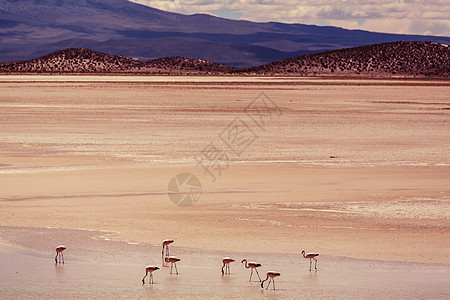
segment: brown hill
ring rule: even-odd
[[[344,75],[391,76],[395,75],[406,76],[431,76],[450,77],[450,48],[444,45],[428,42],[394,42],[332,51],[290,58],[251,68],[234,68],[202,60],[178,57],[166,57],[144,62],[120,56],[114,56],[92,50],[75,48],[58,51],[32,60],[0,64],[0,72],[5,73],[128,73],[151,74],[197,74],[201,75],[210,74],[275,75],[310,76],[325,75]]]
[[[178,57],[166,57],[144,62],[120,56],[115,56],[87,49],[72,48],[55,52],[32,60],[4,63],[0,63],[0,72],[5,73],[140,73],[163,74],[184,74],[189,73],[194,74],[214,73],[229,72],[232,68],[198,59],[193,59]]]
[[[331,51],[285,59],[256,67],[248,68],[241,71],[245,73],[291,75],[407,75],[430,76],[443,76],[448,77],[450,74],[450,49],[447,45],[443,45],[429,42],[393,42]]]
[[[59,51],[37,58],[31,60],[0,64],[0,72],[20,72],[43,73],[94,73],[117,72],[124,72],[138,68],[142,65],[142,62],[120,56],[114,56],[87,49],[72,48]]]

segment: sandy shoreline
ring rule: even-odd
[[[78,81],[64,77],[0,77],[0,240],[15,247],[2,251],[6,260],[13,258],[32,263],[37,252],[39,265],[45,266],[54,245],[70,240],[74,229],[113,232],[108,238],[118,243],[126,241],[157,250],[162,239],[173,238],[184,255],[205,250],[210,263],[215,253],[250,253],[276,264],[279,257],[297,258],[302,249],[318,252],[329,261],[327,272],[318,284],[319,294],[301,285],[312,298],[337,297],[326,285],[331,282],[338,292],[348,290],[349,282],[335,282],[336,270],[350,261],[353,271],[375,265],[385,278],[384,267],[394,269],[405,264],[401,277],[405,286],[416,286],[438,267],[446,275],[450,264],[450,156],[449,81],[422,81],[356,80],[238,78],[158,77],[142,79],[128,76],[93,78],[84,76]],[[196,205],[186,208],[174,206],[167,194],[168,184],[172,177],[183,172],[193,173],[201,180],[203,194]],[[245,121],[258,138],[239,155],[225,147],[223,132],[236,118]],[[245,108],[260,95],[263,90],[282,112],[267,118],[263,129],[253,123]],[[211,145],[218,147],[213,153],[228,154],[229,164],[213,181],[195,161]],[[241,284],[240,277],[228,286],[220,282],[212,282],[219,292],[188,290],[192,298],[209,295],[220,297],[226,287],[238,286],[233,297],[250,288]],[[285,287],[296,284],[296,271],[288,268],[288,262],[279,262],[290,279],[281,279],[280,286],[286,289],[281,298],[294,298],[298,290]],[[92,258],[87,250],[91,236],[84,236],[72,241],[79,249],[72,253],[81,261]],[[10,266],[1,275],[16,296],[33,288],[21,288],[9,277],[15,268]],[[448,296],[447,284],[432,276],[429,287],[436,287],[436,298]],[[379,279],[372,290],[377,299],[395,291],[392,285],[383,292],[384,279]],[[361,298],[366,280],[344,295],[350,298]],[[87,291],[105,291],[107,274],[97,290],[81,278],[77,277]],[[131,269],[117,271],[135,277],[135,266],[140,277],[141,267],[137,262]],[[52,267],[45,277],[64,281]],[[129,254],[138,262],[141,248],[137,246]],[[171,279],[166,278],[158,295],[166,292]],[[421,273],[408,282],[408,270]],[[205,277],[215,271],[205,264]],[[196,283],[188,279],[182,284],[183,288]],[[107,254],[119,255],[120,251],[105,249]],[[126,286],[121,286],[115,295],[128,291]],[[132,291],[136,297],[149,297],[144,293]],[[397,296],[409,298],[405,288]],[[48,239],[49,231],[62,233]],[[70,275],[78,276],[84,265]],[[181,290],[173,290],[173,295],[181,295]],[[76,286],[68,286],[76,295]],[[21,251],[36,253],[23,256]],[[416,262],[427,264],[425,270]]]
[[[161,266],[160,257],[160,246],[154,246],[143,243],[116,242],[109,239],[112,233],[80,230],[14,227],[0,226],[0,232],[3,237],[11,236],[16,246],[7,246],[0,243],[0,256],[2,285],[0,291],[5,299],[13,299],[19,297],[45,298],[51,296],[63,297],[67,299],[92,297],[103,298],[150,298],[154,299],[205,298],[216,298],[239,299],[244,294],[251,299],[269,298],[296,299],[300,296],[313,299],[334,298],[359,299],[364,298],[376,299],[390,297],[398,299],[419,299],[423,298],[446,299],[450,293],[448,275],[450,270],[448,265],[385,262],[372,260],[358,260],[341,257],[324,255],[319,256],[318,272],[309,272],[309,262],[296,254],[262,253],[227,251],[211,251],[180,247],[173,243],[171,251],[183,260],[178,264],[180,275],[169,275],[169,268]],[[247,258],[263,263],[259,273],[263,276],[268,269],[275,269],[283,275],[276,280],[277,291],[260,289],[259,282],[248,282],[249,272],[238,261]],[[67,243],[68,248],[65,255],[65,264],[53,264],[53,252],[48,249],[47,243],[54,243],[63,238]],[[155,273],[154,285],[142,284],[143,267],[149,263],[160,265],[162,269]],[[238,262],[232,264],[230,276],[220,276],[221,258],[226,255],[235,258]],[[46,238],[45,244],[42,237]]]

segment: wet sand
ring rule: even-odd
[[[252,285],[246,285],[245,272],[234,274],[229,281],[212,275],[216,270],[209,265],[227,253],[239,256],[251,254],[268,262],[268,268],[283,270],[276,298],[293,298],[299,293],[311,298],[360,298],[367,293],[375,298],[396,295],[400,298],[422,298],[432,292],[435,298],[448,298],[448,283],[442,278],[449,274],[450,254],[450,154],[449,81],[387,80],[357,80],[212,77],[56,76],[1,76],[0,81],[0,186],[0,241],[11,248],[2,248],[2,261],[18,260],[18,266],[8,264],[0,276],[11,297],[39,290],[37,286],[19,285],[10,275],[28,264],[46,270],[39,280],[42,289],[47,281],[56,280],[68,289],[63,296],[74,297],[83,291],[88,295],[97,295],[109,289],[112,296],[130,292],[137,297],[159,297],[168,292],[176,298],[186,289],[183,297],[197,298],[201,296],[236,297],[248,292],[256,298],[268,296]],[[138,288],[141,269],[158,257],[160,240],[173,237],[182,255],[189,256],[191,252],[206,253],[206,264],[194,259],[184,271],[205,279],[197,282],[187,276],[175,285],[160,272],[161,282],[153,287]],[[116,266],[109,259],[94,261],[89,251],[90,235],[72,242],[72,255],[78,255],[73,269],[65,265],[74,281],[69,281],[50,263],[55,245],[71,241],[73,229],[115,232],[109,239],[130,242],[120,250],[107,248],[108,240],[99,242],[106,258],[127,252],[126,266]],[[189,171],[201,180],[203,192],[199,201],[192,207],[177,207],[168,199],[167,186],[173,175]],[[257,137],[240,155],[227,148],[220,136],[237,117],[244,121]],[[227,154],[229,165],[213,181],[195,162],[209,144],[217,146],[215,153]],[[262,91],[280,108],[272,116],[265,115],[264,127],[255,125],[245,109]],[[321,253],[320,271],[311,275],[298,254],[303,249]],[[94,265],[107,271],[94,285],[92,275],[82,278],[81,271]],[[60,236],[44,232],[47,226],[66,233]],[[154,249],[144,260],[139,252],[145,248]],[[21,228],[27,238],[17,241],[17,228]],[[294,268],[288,264],[291,260],[299,262]],[[114,279],[107,283],[108,273]],[[77,282],[84,288],[76,289]]]
[[[0,255],[2,286],[0,290],[4,298],[44,298],[57,296],[70,299],[75,298],[113,298],[196,299],[202,298],[217,299],[294,299],[302,298],[313,299],[378,299],[382,298],[405,299],[447,299],[450,294],[449,277],[450,267],[446,265],[373,261],[323,255],[318,256],[318,271],[309,272],[309,262],[297,254],[228,252],[220,251],[210,251],[180,247],[175,244],[171,244],[171,252],[181,258],[178,267],[179,274],[170,274],[170,267],[161,267],[160,247],[142,243],[138,244],[108,240],[114,233],[79,230],[16,227],[12,228],[0,227],[0,233],[13,235],[12,240],[23,248],[0,246]],[[282,275],[276,279],[276,290],[261,289],[256,273],[249,283],[249,271],[240,262],[244,257],[262,264],[258,271],[261,277],[274,266]],[[64,264],[54,264],[53,254],[41,240],[45,235],[47,242],[55,243],[62,238],[67,242]],[[147,276],[145,285],[141,281],[144,273],[144,266],[150,263],[158,265],[162,268],[154,273],[154,285],[149,285]],[[237,262],[230,264],[231,275],[221,276],[221,260],[224,255],[233,257]],[[33,251],[28,247],[33,244]]]

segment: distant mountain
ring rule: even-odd
[[[347,75],[390,76],[394,75],[407,76],[417,76],[450,77],[450,47],[430,42],[393,42],[331,51],[285,59],[256,67],[244,68],[234,68],[199,59],[193,59],[178,57],[159,58],[145,62],[120,56],[110,55],[93,50],[73,48],[59,51],[31,60],[6,63],[0,63],[0,73],[125,73],[148,74],[229,74],[252,75],[293,75],[297,76],[334,75]]]
[[[243,67],[256,66],[285,58],[343,48],[395,41],[429,41],[450,45],[450,37],[442,37],[377,33],[358,30],[348,30],[336,27],[275,23],[260,23],[237,20],[229,20],[204,14],[186,15],[171,13],[123,0],[0,0],[0,62],[7,62],[35,58],[51,52],[69,48],[86,48],[114,55],[119,55],[144,61],[161,57],[173,56],[197,58],[235,67]]]
[[[428,42],[392,42],[338,50],[302,56],[281,60],[257,67],[249,68],[241,71],[246,73],[287,75],[291,74],[302,75],[356,75],[360,74],[365,75],[407,75],[430,76],[450,76],[450,50],[449,46]]]

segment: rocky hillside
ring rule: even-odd
[[[156,59],[145,62],[120,56],[114,56],[91,50],[74,48],[59,51],[31,60],[0,64],[0,73],[128,73],[151,74],[197,74],[201,75],[212,74],[270,75],[316,76],[329,75],[351,76],[356,75],[379,76],[431,76],[450,77],[450,47],[430,42],[394,42],[332,51],[281,60],[257,67],[247,68],[234,68],[198,59],[193,59],[178,57],[168,57]]]
[[[117,72],[124,72],[138,68],[142,65],[142,62],[120,56],[113,56],[99,52],[86,49],[71,48],[71,49],[62,50],[31,60],[0,64],[0,72],[20,72],[43,73],[94,73]]]
[[[405,75],[428,76],[450,76],[450,50],[449,46],[428,42],[392,42],[338,50],[309,55],[295,57],[274,62],[265,65],[241,70],[245,73],[289,75],[287,74],[304,75]]]
[[[59,51],[31,60],[0,64],[0,72],[5,73],[108,73],[140,73],[163,74],[184,74],[189,73],[195,74],[231,72],[232,68],[198,59],[192,59],[177,57],[169,57],[152,60],[147,62],[143,62],[121,56],[114,56],[99,52],[87,49],[73,48]]]

